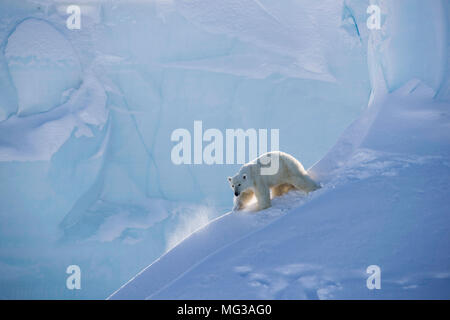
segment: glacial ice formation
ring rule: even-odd
[[[225,179],[240,166],[176,165],[170,161],[171,134],[177,127],[192,130],[193,122],[201,119],[206,128],[276,128],[280,130],[280,148],[296,157],[308,168],[318,161],[314,173],[325,182],[331,177],[326,174],[342,167],[362,143],[380,135],[390,136],[381,125],[370,131],[385,95],[402,88],[413,79],[419,81],[410,90],[428,88],[437,102],[449,103],[448,45],[449,2],[442,0],[379,1],[345,0],[307,1],[231,0],[215,3],[205,0],[81,1],[81,30],[66,28],[67,2],[47,0],[3,0],[0,4],[0,221],[0,298],[103,298],[198,228],[229,210],[233,198]],[[71,264],[79,264],[85,277],[83,291],[70,291],[65,288],[65,268]],[[368,4],[381,6],[382,30],[368,30],[366,24]],[[417,147],[398,134],[384,150],[410,152]],[[408,117],[440,118],[438,114],[420,109]],[[443,155],[430,144],[417,153]],[[435,132],[430,130],[421,140],[426,145]],[[361,113],[362,117],[340,136]]]

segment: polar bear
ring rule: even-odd
[[[236,175],[228,178],[230,185],[234,192],[235,198],[234,206],[233,210],[241,210],[255,195],[258,206],[258,210],[262,210],[271,206],[270,192],[272,192],[272,197],[277,197],[293,189],[305,191],[307,193],[320,188],[319,184],[312,179],[299,161],[289,154],[278,151],[266,153],[252,161],[243,165]],[[270,174],[264,173],[264,169],[272,166],[276,162],[276,171]]]

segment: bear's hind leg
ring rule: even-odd
[[[272,190],[272,198],[281,196],[282,195],[292,190],[296,189],[293,185],[288,183],[283,183],[285,184],[282,184],[272,187],[271,192]]]
[[[302,175],[304,176],[296,176],[292,178],[292,184],[293,184],[295,188],[299,189],[307,193],[314,191],[320,188],[320,185],[318,184],[312,179],[308,176],[306,175]]]

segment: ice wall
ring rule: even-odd
[[[33,297],[99,297],[129,278],[192,230],[231,207],[232,196],[225,178],[238,169],[239,165],[174,165],[170,158],[172,131],[184,127],[193,133],[193,120],[202,120],[204,128],[280,129],[280,149],[296,156],[308,167],[323,157],[344,130],[367,105],[371,91],[380,80],[391,91],[414,76],[436,89],[440,98],[448,98],[448,73],[443,73],[448,59],[446,39],[448,5],[443,1],[419,2],[377,2],[382,8],[382,30],[377,33],[366,29],[368,1],[249,1],[164,0],[144,1],[81,1],[81,30],[69,30],[66,26],[68,2],[43,0],[23,1],[4,0],[0,4],[0,226],[2,242],[12,246],[0,248],[0,269],[15,274],[4,279],[2,296]],[[60,288],[65,276],[61,270],[76,260],[90,276],[83,293],[74,293]],[[409,17],[429,16],[409,34]],[[36,273],[49,282],[47,291],[39,285],[27,286],[36,281]]]
[[[425,2],[417,0],[411,1],[399,0],[401,1],[372,1],[382,9],[384,23],[380,32],[373,32],[371,40],[369,44],[375,60],[380,64],[388,89],[392,91],[400,87],[412,78],[416,78],[422,81],[436,91],[442,88],[447,72],[448,49],[447,39],[448,27],[448,5],[446,1],[433,1]],[[369,66],[374,66],[377,62],[369,61]]]
[[[368,105],[368,110],[345,130],[339,141],[326,156],[313,166],[310,171],[317,178],[325,182],[332,178],[334,170],[347,161],[355,149],[361,145],[375,120],[379,115],[379,107],[383,105],[385,95],[407,84],[416,83],[410,89],[412,93],[423,82],[431,91],[437,101],[449,102],[448,65],[449,53],[448,44],[450,12],[448,2],[439,0],[426,2],[418,1],[401,1],[371,1],[370,4],[378,6],[381,10],[381,28],[371,30],[368,35],[368,46],[367,59],[371,85],[371,95]],[[395,139],[404,139],[389,132],[383,133],[375,132],[375,136],[380,135],[386,138],[377,140],[378,147],[383,150],[389,150],[388,146],[396,143]],[[413,151],[407,149],[410,144],[406,143],[399,143],[395,145],[403,145],[404,150]],[[400,131],[402,126],[400,122],[398,126]],[[414,139],[421,140],[420,136]]]

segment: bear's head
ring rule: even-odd
[[[242,192],[248,189],[252,186],[250,177],[250,173],[247,169],[246,171],[243,167],[244,170],[240,170],[236,175],[232,177],[228,177],[228,180],[232,189],[233,189],[234,193],[235,196],[239,196]]]

